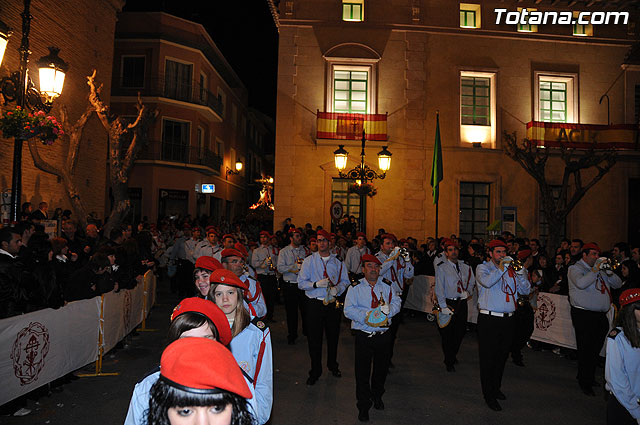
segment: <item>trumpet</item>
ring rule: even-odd
[[[512,261],[511,266],[515,272],[517,272],[521,270],[524,266],[523,262],[518,258],[516,258]]]
[[[335,308],[338,309],[342,308],[344,306],[344,302],[339,302],[341,301],[337,300],[335,302]]]
[[[399,251],[399,256],[403,258],[405,261],[409,261],[410,260],[410,256],[409,252],[406,248],[402,247]]]
[[[614,257],[610,257],[602,264],[601,269],[607,270],[607,269],[611,270],[616,271],[620,268],[621,264],[618,259]]]
[[[268,268],[270,271],[275,271],[276,269],[275,265],[274,265],[271,257],[270,254],[267,258]]]

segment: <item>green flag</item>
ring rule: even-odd
[[[440,134],[439,123],[439,113],[437,113],[437,117],[435,139],[433,158],[432,167],[431,179],[431,183],[433,195],[433,204],[437,204],[439,197],[439,184],[443,179],[443,172],[442,155]]]

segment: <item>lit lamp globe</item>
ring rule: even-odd
[[[55,47],[49,47],[49,55],[44,56],[37,61],[37,65],[39,69],[40,92],[46,96],[49,101],[51,101],[60,95],[62,91],[64,83],[65,75],[69,68],[69,65],[58,56],[59,49]]]
[[[236,172],[240,172],[242,170],[243,166],[243,165],[242,161],[238,160],[237,160],[235,164],[235,168]]]
[[[378,153],[378,165],[380,170],[386,173],[390,168],[391,158],[392,154],[387,150],[387,146],[383,146],[383,150]]]
[[[340,171],[344,171],[342,170],[346,169],[347,164],[348,152],[344,149],[344,145],[339,145],[339,147],[334,153],[335,167]]]
[[[11,31],[9,27],[3,22],[0,19],[0,65],[2,62],[3,58]]]
[[[271,184],[275,183],[274,182],[274,178],[273,177],[269,177],[268,182]]]

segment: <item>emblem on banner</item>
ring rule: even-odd
[[[127,332],[129,331],[131,322],[131,312],[132,306],[131,295],[131,291],[125,289],[124,294],[123,307],[123,311],[124,325]]]
[[[49,350],[49,333],[45,326],[37,322],[31,322],[28,327],[22,329],[17,335],[11,355],[15,375],[19,379],[22,386],[35,382],[44,366],[46,357]]]
[[[556,307],[554,302],[548,296],[542,295],[538,295],[538,308],[536,312],[535,320],[535,324],[536,328],[545,331],[552,325],[552,323],[556,316]]]

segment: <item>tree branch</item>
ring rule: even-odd
[[[87,83],[90,87],[89,100],[102,124],[106,131],[109,132],[111,131],[111,125],[113,121],[109,107],[105,105],[102,101],[100,97],[100,93],[103,87],[102,83],[99,87],[96,87],[95,82],[96,71],[94,68],[92,75],[87,77]]]
[[[64,103],[60,109],[60,122],[66,135],[69,139],[69,147],[65,167],[68,171],[70,175],[74,175],[77,162],[79,148],[85,125],[93,112],[94,112],[94,108],[91,104],[87,105],[85,112],[81,116],[73,125],[69,126],[67,109]]]

